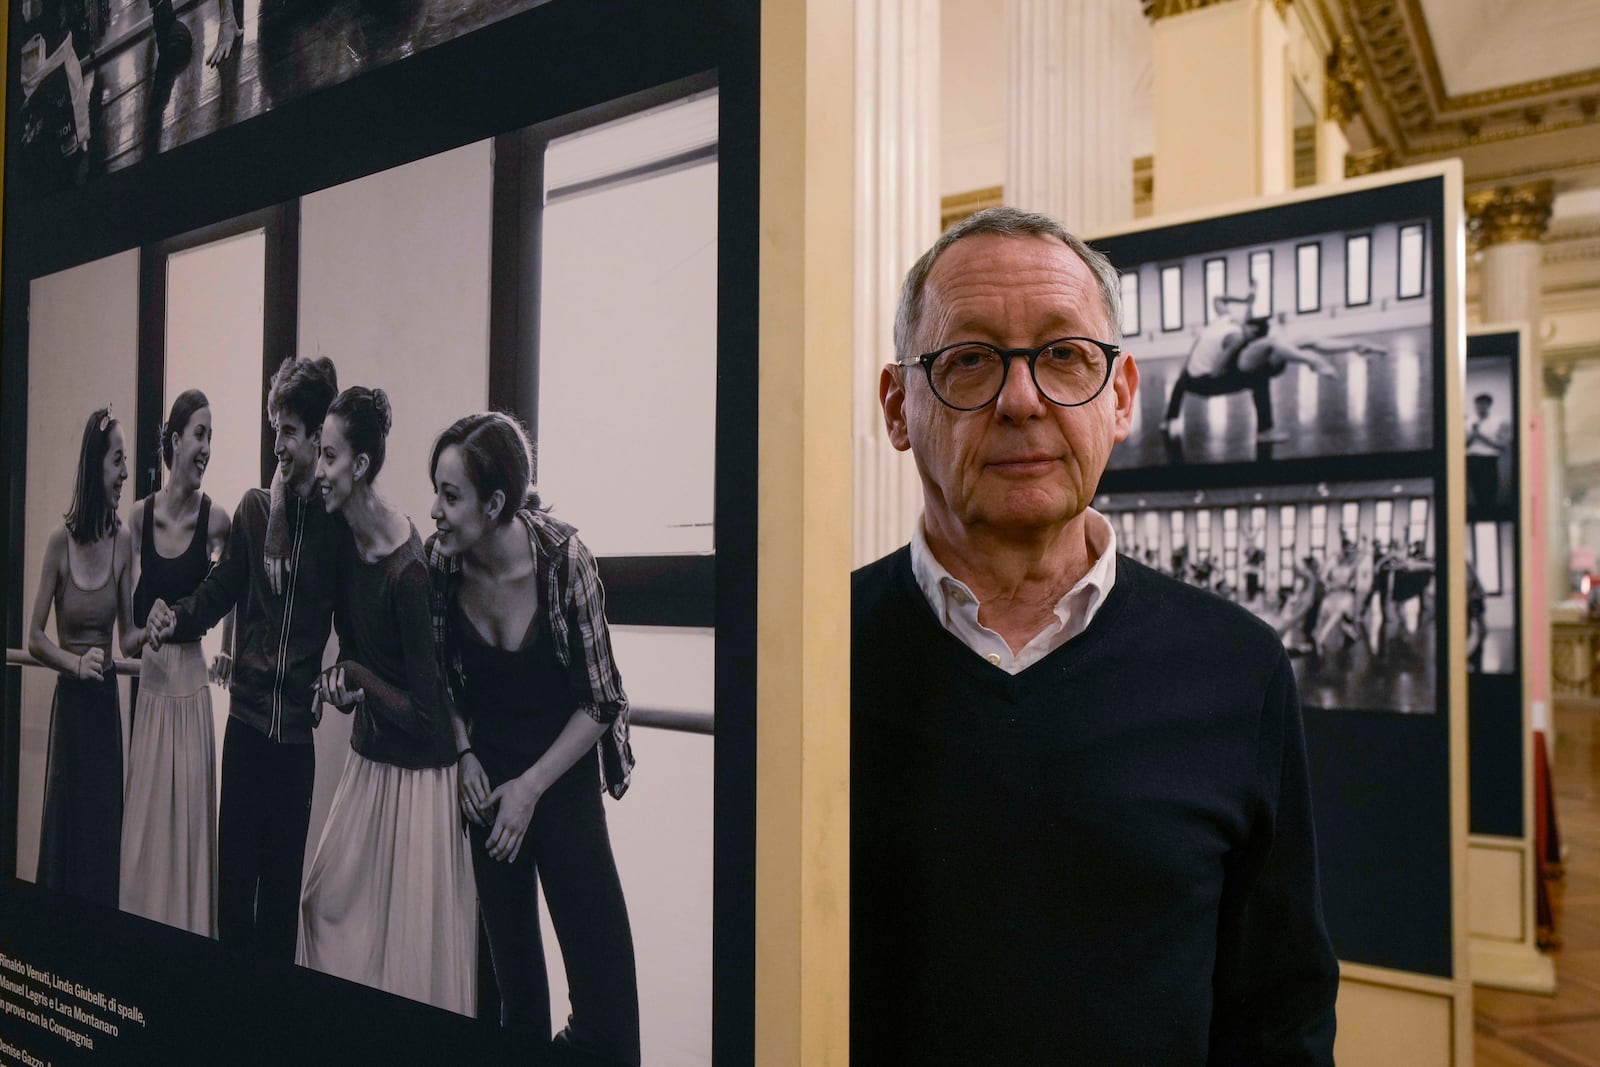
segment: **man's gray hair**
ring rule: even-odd
[[[954,243],[966,237],[989,234],[1010,237],[1051,236],[1062,241],[1084,262],[1094,276],[1107,312],[1111,336],[1099,339],[1115,344],[1121,341],[1120,276],[1116,269],[1104,255],[1091,248],[1051,217],[1004,206],[981,210],[953,225],[911,267],[904,280],[895,318],[894,339],[897,360],[919,354],[911,350],[923,314],[926,283],[936,261]]]

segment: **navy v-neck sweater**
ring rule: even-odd
[[[905,548],[853,576],[852,689],[852,1063],[1331,1064],[1337,970],[1321,914],[1303,737],[1292,667],[1275,632],[1238,607],[1119,556],[1115,586],[1087,631],[1015,677],[991,665],[940,626],[915,582]]]

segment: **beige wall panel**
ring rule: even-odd
[[[1520,842],[1507,847],[1474,842],[1469,845],[1468,856],[1469,919],[1471,936],[1515,941],[1523,937],[1523,881],[1525,873],[1525,854]]]
[[[1412,1067],[1449,1067],[1457,1063],[1470,1063],[1470,1056],[1460,1061],[1452,1059],[1452,1004],[1449,996],[1373,984],[1347,977],[1341,981],[1337,1004],[1338,1030],[1335,1045],[1335,1061],[1343,1067],[1379,1067],[1402,1064]]]

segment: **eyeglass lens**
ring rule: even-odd
[[[997,397],[1002,388],[1009,359],[992,347],[970,343],[939,353],[930,366],[933,387],[944,401],[959,408],[975,408],[985,405]],[[1103,386],[1107,376],[1108,357],[1099,347],[1084,341],[1068,340],[1055,343],[1042,350],[1033,364],[1034,381],[1041,392],[1052,402],[1063,405],[1081,404],[1092,398]]]

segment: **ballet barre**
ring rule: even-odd
[[[11,667],[35,667],[53,670],[49,665],[43,663],[24,650],[8,648],[6,652],[6,666]],[[116,674],[137,677],[140,673],[140,659],[113,658]]]
[[[635,707],[629,711],[629,721],[632,726],[706,735],[714,735],[714,714],[702,712]],[[5,664],[9,667],[33,667],[51,669],[24,650],[7,648]],[[113,661],[117,674],[137,677],[140,673],[140,660],[116,658]]]

